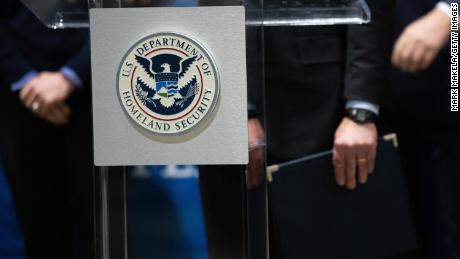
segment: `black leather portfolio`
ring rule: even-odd
[[[334,178],[331,151],[278,165],[277,171],[269,175],[270,203],[274,238],[276,249],[283,259],[374,259],[389,258],[416,248],[416,244],[414,230],[397,148],[396,141],[390,141],[380,140],[378,147],[375,171],[370,176],[367,184],[358,186],[355,190],[351,191],[337,185]],[[273,166],[268,168],[273,171]]]

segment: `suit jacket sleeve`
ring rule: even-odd
[[[0,18],[0,75],[6,83],[10,85],[15,82],[19,80],[25,74],[34,69],[30,63],[15,46],[15,42],[8,29],[4,16]]]
[[[89,35],[87,30],[82,30],[82,37],[85,37],[85,41],[78,52],[67,62],[66,66],[70,68],[75,71],[84,85],[89,85],[91,71],[90,56],[90,46]]]
[[[380,105],[384,105],[387,100],[387,91],[391,64],[390,59],[392,47],[392,39],[394,0],[367,0],[371,13],[371,23],[363,25],[352,25],[348,26],[346,73],[344,95],[345,99],[366,101]]]

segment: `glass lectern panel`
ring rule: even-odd
[[[99,254],[101,258],[122,259],[120,258],[139,259],[150,258],[173,259],[218,259],[267,258],[268,244],[268,233],[264,152],[263,140],[250,152],[259,155],[259,164],[248,173],[256,180],[246,181],[246,165],[169,165],[98,168],[100,184],[98,236]],[[251,103],[258,108],[258,113],[263,117],[263,45],[261,26],[248,26],[246,31],[247,45],[248,80]],[[143,7],[216,6],[241,5],[240,1],[104,1],[93,7]],[[247,1],[246,10],[261,10],[261,4],[257,1]],[[260,12],[254,11],[246,16],[260,19]]]
[[[264,152],[264,139],[252,147],[251,154],[256,154],[259,158],[259,163],[247,172],[245,165],[175,165],[103,167],[95,167],[96,181],[96,230],[97,258],[126,259],[141,259],[145,258],[178,259],[266,258],[268,249],[267,210]],[[88,27],[88,8],[164,7],[207,6],[216,6],[241,5],[241,1],[214,1],[196,0],[168,1],[123,0],[79,1],[28,1],[23,2],[48,26],[57,29]],[[263,51],[262,28],[259,22],[247,28],[247,56],[251,103],[258,109],[259,117],[263,119]],[[247,16],[254,20],[261,20],[261,3],[257,1],[246,1]]]
[[[21,0],[43,23],[49,27],[54,28],[75,28],[88,27],[89,25],[88,6],[94,4],[90,1],[84,0],[61,0],[63,1],[49,0],[38,1],[32,0]]]
[[[317,25],[348,24],[357,24],[369,22],[370,18],[370,12],[364,0],[269,0],[264,2],[264,12],[263,19],[257,15],[255,16],[248,12],[247,24],[257,25],[262,23],[266,26],[294,26]],[[89,23],[88,8],[114,8],[137,7],[168,6],[225,5],[234,5],[235,1],[227,0],[220,1],[180,0],[72,0],[44,0],[40,1],[34,0],[20,0],[25,4],[48,26],[54,28],[70,28],[87,27]],[[246,2],[243,4],[249,8],[251,1],[244,0],[238,0],[235,2]],[[259,12],[253,8],[252,12]]]

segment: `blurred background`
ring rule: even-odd
[[[200,198],[197,167],[193,166],[146,166],[129,168],[127,182],[128,233],[129,258],[135,259],[150,258],[159,258],[178,259],[182,258],[197,259],[208,259],[204,224]],[[5,180],[2,169],[0,167],[0,259],[25,259],[24,244],[17,223],[10,191]]]

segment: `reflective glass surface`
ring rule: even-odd
[[[340,24],[363,23],[370,22],[370,13],[364,0],[267,0],[264,5],[264,16],[256,16],[249,14],[246,24],[253,25],[259,25],[263,23],[266,26],[295,26]],[[237,2],[242,3],[243,1],[237,0],[221,0],[217,1],[197,0],[86,0],[21,0],[25,4],[48,26],[54,28],[63,28],[88,27],[88,8],[115,8],[169,6],[176,6],[180,7],[202,5],[233,5]],[[251,1],[244,1],[246,7],[251,3],[245,3]],[[253,9],[251,12],[259,12],[260,10]]]
[[[208,248],[203,213],[199,181],[198,166],[171,166],[142,166],[131,168],[127,171],[126,182],[127,227],[128,245],[128,258],[132,259],[153,258],[175,258],[208,259]]]
[[[258,156],[257,163],[246,170],[246,165],[160,166],[117,167],[101,167],[97,169],[100,182],[98,186],[97,209],[98,242],[99,246],[98,253],[100,258],[123,259],[159,258],[163,259],[188,258],[204,259],[267,258],[268,242],[267,203],[265,174],[264,139],[252,147],[250,155]],[[251,104],[258,109],[259,117],[263,120],[264,113],[263,60],[262,26],[247,26],[246,35],[247,44],[248,94]],[[202,0],[198,2],[188,1],[111,1],[92,2],[91,7],[190,6],[238,5],[242,4],[239,0],[211,1]],[[246,19],[261,20],[261,1],[246,1]]]

